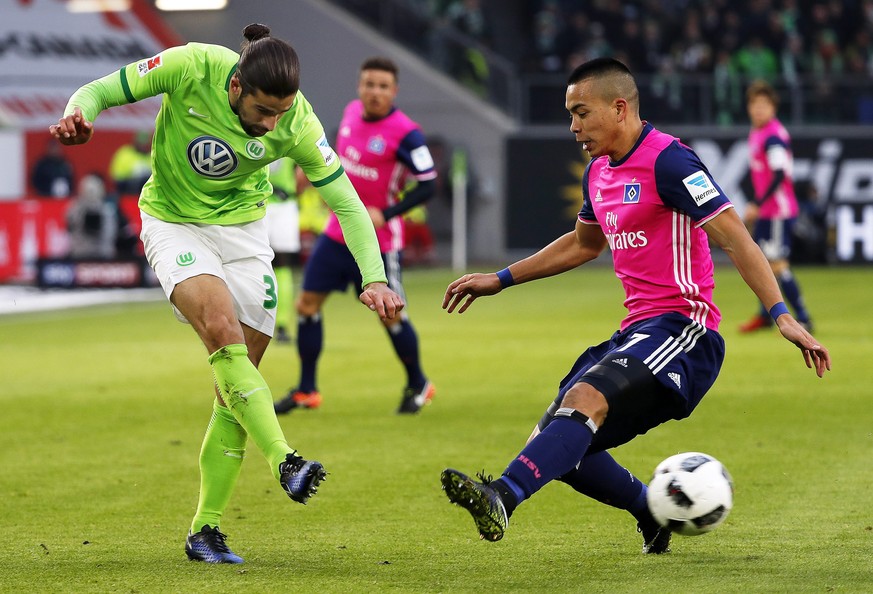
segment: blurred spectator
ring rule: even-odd
[[[760,36],[750,37],[749,42],[738,50],[734,58],[738,72],[749,79],[761,79],[772,83],[780,69],[775,55],[771,49],[764,45]]]
[[[489,68],[486,58],[477,47],[471,45],[466,47],[460,47],[453,52],[452,67],[455,76],[459,81],[477,94],[483,97],[487,96],[489,73]],[[479,0],[458,0],[449,5],[445,12],[450,23],[459,31],[479,43],[488,46],[490,42],[490,32]]]
[[[810,115],[825,122],[854,122],[859,113],[867,114],[873,105],[858,106],[852,87],[870,86],[873,75],[873,0],[590,0],[584,3],[577,0],[392,0],[416,5],[435,41],[429,58],[482,96],[494,97],[490,53],[479,51],[483,46],[516,66],[521,75],[544,73],[562,76],[580,61],[603,55],[619,58],[645,79],[643,86],[655,85],[660,101],[646,102],[647,108],[658,119],[681,117],[680,121],[690,121],[688,106],[706,106],[706,117],[737,123],[745,117],[741,97],[737,108],[735,78],[743,84],[760,77],[790,91],[791,110],[795,117]],[[529,100],[535,104],[542,80],[531,83]],[[500,18],[509,10],[524,12],[524,18]],[[730,88],[718,88],[719,81],[731,81]],[[700,93],[712,93],[717,106]],[[532,104],[527,113],[541,113]],[[685,103],[685,109],[677,110],[676,105]]]
[[[134,136],[131,143],[121,146],[112,157],[109,168],[109,174],[115,184],[116,191],[120,194],[133,194],[138,195],[151,174],[151,158],[150,154],[152,138],[151,133],[147,131],[137,131]]]
[[[645,72],[651,70],[652,66],[646,42],[643,36],[643,30],[641,22],[635,15],[623,21],[620,47],[624,50],[628,59],[626,65],[633,71]]]
[[[550,3],[534,15],[533,45],[536,56],[537,69],[546,72],[563,72],[564,66],[564,56],[572,50],[572,46],[578,39],[579,30],[574,29],[573,25],[580,17],[583,21],[582,30],[587,28],[587,17],[581,13],[575,13],[571,16],[570,25],[562,30],[560,26],[560,14],[555,4]]]
[[[113,206],[109,198],[105,183],[99,174],[93,173],[83,177],[79,183],[76,195],[66,214],[67,226],[70,237],[70,257],[77,259],[97,258],[102,259],[110,259],[115,256],[118,227],[117,211]]]
[[[726,49],[720,49],[715,59],[713,74],[714,79],[713,86],[716,124],[729,125],[736,123],[743,107],[742,82],[733,62],[731,52]]]
[[[38,196],[57,198],[65,198],[71,196],[74,180],[74,173],[72,165],[64,155],[60,144],[52,138],[46,145],[45,152],[34,164],[31,175],[31,182]]]

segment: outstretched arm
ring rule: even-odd
[[[93,134],[93,123],[85,118],[80,108],[76,106],[72,113],[59,119],[58,124],[54,124],[49,127],[50,134],[56,138],[61,144],[69,146],[83,144],[89,141]]]
[[[825,371],[831,369],[830,356],[826,348],[819,344],[809,332],[786,311],[778,312],[784,309],[781,292],[768,262],[758,246],[749,235],[745,227],[733,208],[728,208],[705,224],[703,228],[711,239],[727,252],[743,279],[767,309],[772,311],[775,305],[782,304],[776,311],[776,324],[784,337],[801,349],[807,366],[815,369],[818,376],[823,377]]]
[[[568,271],[596,258],[607,245],[606,239],[598,225],[588,225],[577,221],[575,230],[560,237],[536,253],[511,265],[500,273],[477,273],[467,274],[449,284],[441,306],[451,314],[460,305],[459,313],[466,311],[475,299],[481,296],[494,295],[507,286],[553,276]]]

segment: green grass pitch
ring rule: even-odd
[[[609,336],[623,315],[620,286],[609,268],[593,266],[481,299],[466,314],[450,316],[440,309],[443,290],[456,275],[446,270],[410,270],[405,279],[412,318],[419,332],[425,369],[438,387],[434,403],[416,417],[396,416],[404,377],[379,324],[350,294],[333,296],[325,309],[326,345],[319,372],[324,407],[280,418],[291,446],[323,462],[331,475],[308,506],[294,504],[282,493],[253,444],[222,528],[245,565],[213,566],[186,561],[182,545],[198,496],[197,456],[213,398],[206,352],[189,327],[175,322],[167,303],[132,304],[0,317],[0,357],[3,373],[0,462],[0,591],[7,592],[728,592],[873,592],[873,449],[871,268],[799,269],[797,274],[817,324],[816,335],[831,350],[835,369],[822,381],[804,366],[800,352],[772,331],[741,337],[735,327],[755,311],[754,298],[731,267],[717,269],[716,298],[722,310],[727,359],[719,380],[690,419],[666,424],[614,451],[616,458],[645,481],[659,460],[681,451],[705,451],[724,461],[736,481],[735,510],[714,533],[692,538],[674,537],[672,554],[645,557],[631,516],[586,499],[559,483],[551,484],[516,511],[504,541],[480,542],[468,513],[447,503],[438,478],[445,466],[500,475],[554,395],[557,383],[582,349]],[[298,369],[294,347],[272,344],[261,367],[276,398],[295,382]]]

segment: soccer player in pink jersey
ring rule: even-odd
[[[398,89],[398,70],[393,61],[383,57],[373,57],[365,60],[360,69],[357,98],[346,106],[338,132],[336,148],[342,164],[369,213],[377,234],[390,288],[405,298],[401,280],[401,251],[404,245],[404,213],[429,199],[434,194],[436,173],[433,160],[419,125],[394,105]],[[345,291],[350,284],[359,288],[361,276],[346,242],[338,217],[331,215],[324,231],[317,241],[305,268],[302,289],[296,303],[298,318],[297,343],[301,366],[299,384],[274,405],[276,413],[286,413],[296,408],[317,408],[323,399],[317,387],[316,371],[323,344],[322,306],[332,291]],[[405,312],[384,324],[398,358],[405,369],[407,379],[397,413],[416,413],[432,399],[436,389],[422,370],[417,334]],[[418,183],[398,201],[398,195],[411,177]]]
[[[745,223],[752,229],[752,236],[765,254],[786,298],[793,309],[797,320],[811,330],[811,321],[798,285],[789,266],[792,231],[798,212],[798,207],[793,184],[793,159],[789,134],[776,116],[778,96],[772,86],[763,81],[755,81],[747,90],[747,109],[752,125],[748,140],[750,156],[751,179],[754,191],[754,201],[749,203],[744,214]],[[740,331],[745,333],[771,327],[773,323],[764,305],[760,304],[760,312],[740,326]]]
[[[647,486],[616,462],[608,451],[667,421],[688,417],[716,379],[724,357],[724,342],[718,331],[720,314],[712,299],[713,265],[708,242],[710,238],[727,252],[747,284],[766,306],[783,336],[800,348],[806,364],[822,377],[832,364],[827,350],[788,312],[768,262],[708,170],[691,149],[639,118],[639,93],[631,72],[619,61],[601,57],[576,67],[568,79],[565,105],[571,116],[570,130],[592,158],[582,180],[583,204],[575,228],[533,255],[493,274],[469,273],[449,284],[442,303],[448,312],[464,313],[478,297],[493,295],[513,285],[559,274],[595,259],[607,246],[611,249],[615,271],[624,288],[628,313],[611,339],[585,350],[562,381],[557,397],[534,428],[527,444],[496,481],[481,474],[478,481],[454,469],[443,470],[441,481],[450,501],[468,509],[483,540],[501,540],[515,508],[552,480],[559,479],[585,495],[631,513],[643,538],[643,552],[657,554],[669,551],[670,531],[657,525],[646,505]]]

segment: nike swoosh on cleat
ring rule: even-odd
[[[188,112],[191,115],[202,118],[207,118],[210,116],[202,114],[201,114],[195,111],[193,107],[189,107]]]

